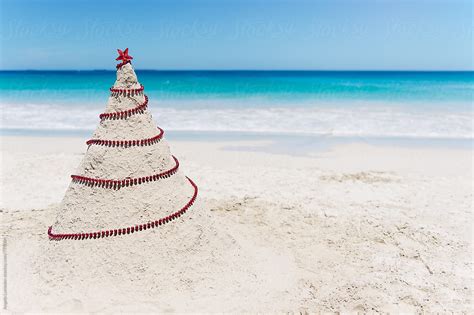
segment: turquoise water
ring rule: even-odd
[[[323,71],[137,71],[137,75],[150,99],[150,107],[158,123],[169,130],[190,131],[236,132],[331,135],[336,136],[450,138],[472,139],[472,100],[474,89],[474,72],[365,72]],[[35,130],[52,130],[58,133],[74,130],[92,131],[98,122],[96,115],[104,110],[108,95],[108,88],[114,83],[116,71],[13,71],[0,73],[0,107],[2,111],[2,130],[30,131]]]

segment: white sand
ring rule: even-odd
[[[467,150],[375,147],[364,144],[341,145],[325,152],[315,152],[309,158],[221,149],[227,147],[258,146],[262,143],[171,142],[171,151],[181,160],[183,172],[195,180],[200,189],[199,203],[191,208],[189,214],[159,230],[123,237],[114,243],[101,240],[52,242],[47,239],[46,230],[56,216],[57,207],[85,150],[85,139],[69,138],[3,137],[1,186],[2,236],[6,243],[7,290],[1,289],[9,311],[141,311],[145,312],[170,311],[234,311],[377,311],[438,312],[457,311],[472,312],[472,152]]]

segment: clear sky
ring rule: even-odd
[[[129,47],[137,69],[257,69],[392,70],[472,70],[473,60],[472,26],[473,5],[471,1],[452,0],[438,1],[377,0],[275,1],[232,1],[228,0],[202,1],[156,1],[118,0],[114,1],[56,0],[1,0],[0,69],[114,69],[117,48]]]

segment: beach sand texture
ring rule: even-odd
[[[46,229],[55,219],[61,199],[70,183],[69,175],[74,173],[84,155],[85,146],[83,138],[2,137],[1,220],[4,285],[1,289],[7,311],[113,312],[118,311],[166,312],[204,311],[253,312],[341,311],[472,312],[472,154],[471,150],[377,146],[360,143],[339,145],[303,156],[264,153],[266,142],[171,142],[172,153],[180,158],[182,171],[195,180],[200,190],[198,201],[184,216],[160,228],[122,237],[94,240],[54,242],[47,239]]]

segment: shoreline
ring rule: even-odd
[[[166,130],[166,138],[172,141],[188,141],[192,142],[196,141],[209,142],[257,142],[274,143],[268,146],[269,152],[275,152],[275,147],[285,148],[282,150],[278,150],[278,153],[291,154],[297,151],[297,155],[302,155],[298,150],[298,145],[302,143],[305,147],[304,154],[328,149],[335,146],[361,143],[374,146],[395,147],[428,148],[453,149],[474,150],[474,138],[443,138],[435,137],[431,138],[417,137],[384,137],[362,136],[340,136],[309,134],[238,132],[208,131],[170,131]],[[5,129],[0,129],[0,139],[13,137],[24,138],[31,137],[38,138],[65,138],[88,139],[93,134],[92,130],[59,131],[55,130],[27,130]]]

